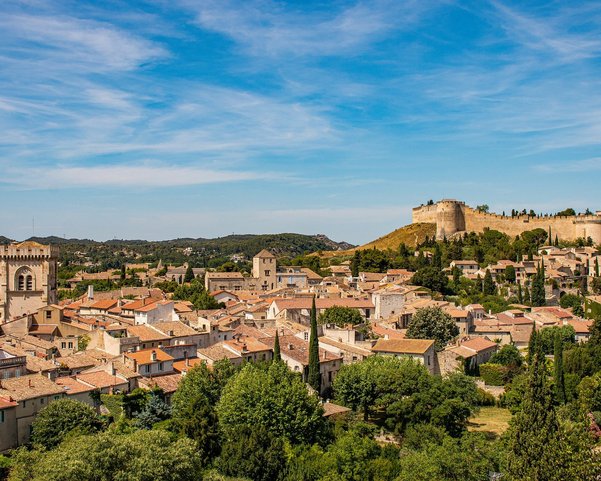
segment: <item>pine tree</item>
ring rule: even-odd
[[[274,354],[273,358],[274,362],[280,362],[281,360],[281,353],[280,348],[279,335],[277,330],[276,328],[276,333],[274,343],[274,349],[273,347]]]
[[[566,395],[564,374],[563,361],[563,343],[561,334],[558,330],[555,335],[554,344],[554,370],[555,390],[556,400],[558,404],[566,404]]]
[[[319,360],[319,350],[317,328],[317,317],[315,296],[313,298],[310,319],[309,359],[308,374],[307,382],[317,393],[321,393],[321,378]]]
[[[496,286],[491,274],[489,270],[487,269],[485,273],[483,284],[483,294],[486,295],[494,295],[496,292]]]

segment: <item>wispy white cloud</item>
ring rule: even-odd
[[[8,183],[27,188],[70,188],[103,187],[109,188],[122,187],[144,188],[151,187],[172,187],[244,181],[275,178],[275,174],[238,171],[215,170],[191,166],[171,165],[103,165],[90,167],[68,166],[57,166],[51,169],[44,169],[32,167],[23,169],[6,169],[2,182]]]
[[[67,16],[47,16],[12,13],[5,13],[0,18],[0,25],[7,45],[13,53],[11,67],[25,64],[34,69],[52,66],[53,69],[64,68],[69,70],[78,69],[77,73],[81,73],[81,68],[90,71],[131,70],[147,62],[168,56],[167,50],[159,44],[123,30],[107,23],[90,20],[84,20]]]
[[[564,173],[583,173],[601,171],[601,157],[596,157],[587,159],[568,161],[553,163],[538,164],[532,167],[535,170],[546,173],[555,173],[559,174]]]
[[[197,12],[197,22],[202,28],[215,31],[231,37],[247,52],[253,55],[270,56],[278,56],[282,55],[323,57],[328,55],[355,54],[361,49],[382,38],[391,30],[414,24],[424,10],[428,8],[430,2],[409,0],[404,2],[386,1],[360,2],[342,9],[337,12],[303,12],[299,9],[286,9],[285,4],[268,1],[250,1],[241,3],[230,1],[210,0],[200,2],[186,1],[182,3]]]

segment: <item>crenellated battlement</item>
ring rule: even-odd
[[[493,213],[482,212],[468,206],[464,202],[451,199],[444,199],[434,204],[420,206],[413,209],[413,223],[435,223],[437,227],[437,239],[449,237],[462,232],[481,232],[487,229],[494,229],[512,236],[518,235],[525,231],[540,228],[550,230],[562,240],[574,240],[580,237],[591,237],[595,243],[601,244],[601,210],[594,214],[567,216],[556,216],[547,214],[539,216],[520,215],[510,216]]]

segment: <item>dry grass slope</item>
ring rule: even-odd
[[[410,247],[414,247],[419,243],[424,241],[426,236],[431,237],[435,236],[436,232],[436,225],[432,223],[417,223],[407,225],[364,245],[345,251],[329,251],[321,253],[323,257],[335,257],[339,256],[352,255],[355,250],[360,250],[376,248],[382,250],[390,249],[394,250],[398,249],[399,245],[403,243]]]
[[[423,242],[426,236],[431,237],[435,236],[436,232],[436,225],[429,223],[415,223],[400,228],[369,243],[359,247],[356,249],[365,249],[376,248],[382,250],[390,249],[394,250],[398,249],[399,245],[403,243],[410,247],[414,247],[419,243]]]

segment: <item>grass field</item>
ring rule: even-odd
[[[476,431],[493,433],[497,435],[503,434],[507,429],[509,425],[509,421],[512,416],[508,409],[493,407],[482,407],[477,415],[469,419],[468,429],[471,431]]]

